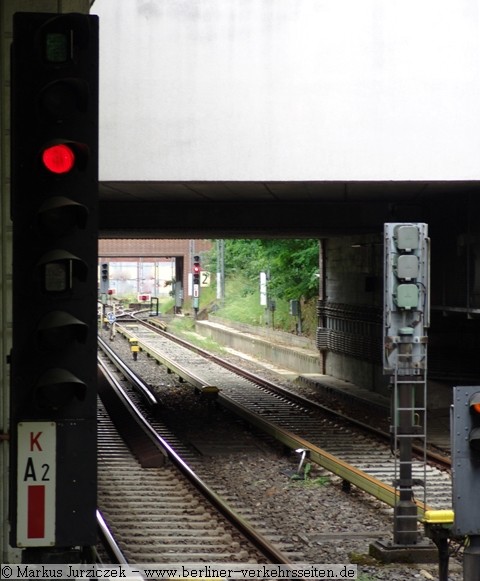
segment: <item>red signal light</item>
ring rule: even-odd
[[[194,275],[199,275],[201,271],[200,261],[200,257],[196,255],[193,258],[192,270]]]
[[[56,144],[45,149],[42,154],[42,161],[46,169],[55,174],[64,174],[70,172],[75,163],[75,153],[67,144]]]

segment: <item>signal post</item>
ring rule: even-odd
[[[393,484],[396,490],[396,503],[394,511],[393,544],[379,541],[371,545],[370,552],[385,562],[398,561],[423,562],[437,558],[432,545],[420,538],[418,531],[418,518],[413,487],[423,488],[424,502],[426,498],[426,461],[427,381],[427,330],[429,326],[429,263],[430,245],[427,223],[386,223],[384,227],[384,310],[383,323],[384,331],[383,362],[384,374],[390,376],[392,387],[392,424],[391,428],[392,446],[395,458],[395,472]],[[413,440],[420,441],[423,448],[423,469],[421,474],[414,474],[414,463],[412,449]]]
[[[199,310],[200,292],[201,283],[200,279],[201,269],[200,258],[197,254],[193,258],[193,263],[192,270],[193,276],[192,280],[193,284],[192,288],[193,290],[193,301],[194,315],[196,319]]]
[[[96,543],[96,345],[98,171],[98,17],[81,14],[25,13],[14,14],[12,54],[12,196],[11,201],[13,228],[13,327],[11,363],[11,464],[9,506],[11,528],[10,545],[23,549],[21,561],[31,563],[76,562],[85,557],[85,550]]]
[[[418,541],[417,526],[417,512],[413,491],[414,484],[426,487],[425,474],[421,480],[413,477],[412,439],[420,439],[425,451],[426,442],[427,329],[429,325],[429,244],[427,224],[394,223],[385,225],[385,254],[384,317],[384,371],[393,381],[392,414],[393,418],[392,433],[397,466],[394,484],[398,491],[399,499],[395,507],[394,542],[401,546],[416,545]]]

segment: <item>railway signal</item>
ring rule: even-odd
[[[199,256],[194,256],[194,260],[192,269],[193,275],[193,284],[200,284],[200,275],[201,271],[200,258]]]
[[[451,445],[452,467],[452,493],[454,514],[453,533],[457,536],[469,536],[469,542],[464,552],[463,559],[465,581],[472,581],[480,578],[480,506],[478,502],[478,492],[480,488],[480,387],[460,386],[454,388],[453,401],[451,412]]]
[[[480,459],[480,389],[475,392],[469,400],[469,406],[471,414],[472,424],[472,428],[469,434],[469,445],[477,463]]]
[[[196,317],[199,307],[199,302],[201,282],[200,281],[201,269],[200,258],[197,254],[193,258],[193,264],[192,268],[193,278],[193,306]]]
[[[100,281],[100,291],[101,295],[108,294],[109,286],[109,264],[105,262],[101,264]]]
[[[98,18],[82,14],[24,13],[14,14],[12,54],[12,185],[11,202],[13,226],[13,344],[11,362],[11,448],[12,470],[10,496],[12,520],[11,545],[37,551],[43,547],[45,552],[95,544],[96,537],[96,340],[98,159]]]
[[[386,223],[384,227],[384,336],[383,363],[384,373],[391,376],[393,386],[392,395],[392,408],[393,424],[391,428],[396,461],[394,484],[398,492],[398,498],[394,514],[394,543],[403,547],[418,545],[417,512],[413,491],[414,484],[423,486],[425,499],[426,468],[421,480],[414,481],[412,474],[412,439],[420,440],[426,447],[426,435],[427,331],[429,324],[429,249],[428,226],[423,223]]]
[[[480,387],[468,387],[462,386],[454,388],[451,437],[452,441],[452,473],[454,520],[454,533],[460,535],[480,535],[480,505],[476,500],[480,486]]]

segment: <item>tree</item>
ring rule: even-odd
[[[282,240],[273,239],[269,240],[225,240],[225,269],[227,277],[235,273],[243,275],[252,284],[251,289],[257,289],[259,274],[262,271],[268,272],[270,277],[269,286],[269,292],[277,298],[286,300],[303,298],[307,300],[318,295],[318,259],[319,245],[317,239],[296,239]]]
[[[319,247],[318,240],[306,239],[290,239],[288,240],[265,240],[261,242],[264,252],[270,268],[270,290],[277,296],[286,300],[303,298],[307,300],[318,295],[318,259]]]

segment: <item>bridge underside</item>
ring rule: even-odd
[[[447,378],[455,382],[480,380],[477,348],[480,331],[480,182],[411,182],[155,182],[133,183],[105,182],[100,185],[100,238],[211,238],[273,238],[306,237],[322,239],[320,258],[319,311],[328,340],[322,355],[326,373],[377,391],[387,389],[380,365],[383,291],[383,223],[388,222],[427,222],[431,241],[431,285],[432,325],[430,332],[430,378]]]
[[[104,238],[153,238],[284,237],[323,237],[362,233],[382,232],[384,222],[425,221],[434,229],[437,223],[443,227],[461,222],[460,230],[478,231],[477,221],[473,218],[479,215],[480,195],[480,182],[475,181],[329,182],[302,181],[298,182],[100,182],[100,235]]]

